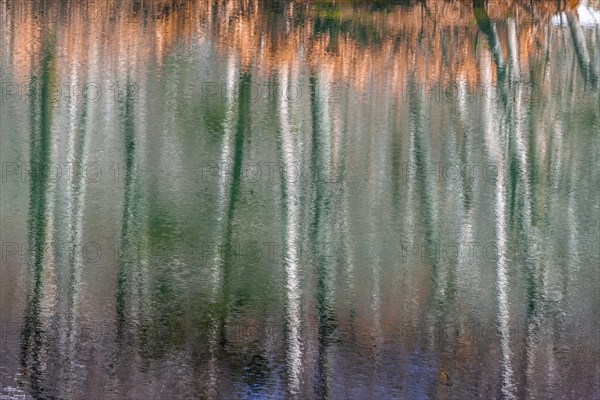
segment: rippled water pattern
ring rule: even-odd
[[[540,399],[600,399],[600,358],[599,139],[600,7],[598,1],[440,1],[361,2],[297,1],[57,1],[0,0],[1,80],[1,293],[0,399]]]

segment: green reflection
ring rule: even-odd
[[[50,300],[45,297],[46,286],[53,286],[53,282],[48,280],[52,273],[48,264],[48,257],[53,248],[48,241],[48,216],[50,176],[49,170],[51,163],[52,128],[53,107],[52,98],[52,86],[56,80],[54,49],[55,39],[52,33],[47,33],[43,40],[38,75],[31,75],[29,115],[30,128],[29,141],[30,145],[29,154],[31,165],[28,178],[29,186],[29,217],[27,222],[29,287],[21,335],[21,365],[27,376],[31,393],[35,396],[43,396],[46,389],[46,366],[49,336],[48,313],[44,302]]]

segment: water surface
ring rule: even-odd
[[[599,153],[600,103],[598,93],[600,16],[597,2],[457,2],[277,2],[251,1],[37,2],[0,0],[2,215],[0,398],[81,399],[287,398],[376,399],[444,399],[493,398],[588,399],[600,397],[599,374]]]

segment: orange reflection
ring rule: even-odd
[[[93,1],[70,3],[66,11],[59,1],[47,1],[41,6],[32,2],[7,2],[2,3],[2,20],[7,41],[2,50],[3,58],[15,66],[14,77],[16,81],[25,81],[37,62],[43,38],[53,34],[62,53],[63,67],[109,60],[117,68],[119,62],[135,69],[145,66],[152,58],[160,67],[174,46],[210,38],[223,56],[232,54],[238,57],[243,68],[252,67],[266,74],[303,59],[313,68],[329,71],[335,78],[351,82],[357,90],[365,89],[370,76],[387,75],[393,89],[399,91],[409,75],[421,83],[461,81],[474,84],[479,82],[476,53],[483,50],[488,51],[474,12],[478,1],[430,0],[426,3],[413,1],[409,6],[380,6],[352,1],[292,1],[273,10],[274,4],[268,1],[250,0],[204,2],[195,0]],[[526,2],[511,0],[500,2],[486,2],[485,15],[491,21],[514,20],[519,27],[519,44],[518,55],[521,67],[526,68],[537,47],[545,41],[545,25],[531,23],[540,20],[546,20],[562,11],[574,10],[582,2],[573,0]],[[497,33],[503,59],[508,57],[506,25],[499,24]]]

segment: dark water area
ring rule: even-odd
[[[597,1],[401,1],[397,2],[261,1],[0,1],[1,258],[0,283],[0,399],[600,399],[600,185],[599,143],[600,6]]]

